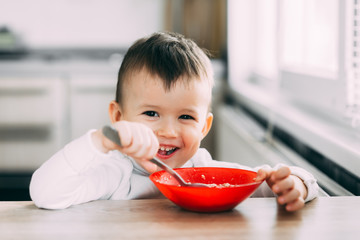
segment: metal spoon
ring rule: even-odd
[[[170,167],[160,160],[156,158],[153,158],[149,160],[167,172],[171,175],[178,181],[181,186],[192,187],[210,187],[206,184],[198,183],[189,183],[184,180],[179,174]],[[110,140],[117,144],[117,145],[122,146],[120,138],[118,133],[117,130],[110,126],[105,125],[102,129],[102,132],[106,138],[107,137]]]

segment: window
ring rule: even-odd
[[[277,48],[276,35],[277,31],[276,27],[277,23],[276,14],[276,0],[261,1],[257,0],[253,1],[229,1],[228,5],[228,42],[229,48],[228,55],[230,60],[229,63],[230,85],[240,91],[244,80],[250,79],[263,82],[266,86],[269,81],[276,81],[277,77]]]
[[[355,175],[360,177],[360,0],[228,0],[228,75],[229,85],[228,94],[241,104],[245,106],[267,120],[269,124],[278,126],[324,156]]]
[[[283,2],[280,6],[279,18],[281,19],[281,38],[279,39],[281,43],[281,50],[282,67],[296,68],[304,70],[313,75],[317,75],[328,72],[327,76],[335,77],[338,70],[337,58],[338,54],[338,45],[339,11],[338,0],[289,0]]]

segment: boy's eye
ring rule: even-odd
[[[159,116],[157,112],[153,111],[147,111],[142,114],[144,114],[151,117],[158,117]]]
[[[193,117],[189,115],[182,115],[178,118],[183,119],[190,120],[194,120],[194,117]]]

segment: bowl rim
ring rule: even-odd
[[[200,169],[220,169],[218,170],[224,169],[228,170],[228,169],[245,171],[246,172],[251,172],[256,174],[258,172],[251,170],[239,168],[219,167],[187,167],[183,168],[179,167],[181,168],[174,168],[175,171],[180,170]],[[171,184],[167,184],[154,179],[156,174],[157,175],[167,173],[165,170],[161,170],[150,174],[149,178],[155,185],[155,182],[159,184],[169,186],[171,187],[186,188],[190,187],[191,188],[190,186],[184,186]],[[241,184],[237,184],[227,188],[236,188],[243,187],[260,184],[264,182],[266,180],[259,180],[253,182]],[[222,188],[213,188],[209,187],[209,189],[227,189],[226,187]]]

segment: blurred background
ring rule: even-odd
[[[325,195],[360,195],[360,189],[360,110],[360,85],[358,65],[359,35],[359,3],[355,0],[154,0],[51,0],[0,0],[0,200],[29,200],[28,187],[32,172],[70,141],[82,135],[91,128],[98,128],[109,123],[107,112],[108,103],[114,99],[117,73],[123,57],[130,45],[139,38],[157,31],[175,31],[193,39],[202,47],[210,51],[215,74],[213,110],[215,116],[213,129],[202,143],[217,160],[232,161],[251,166],[282,163],[299,166],[307,169],[318,179]]]

